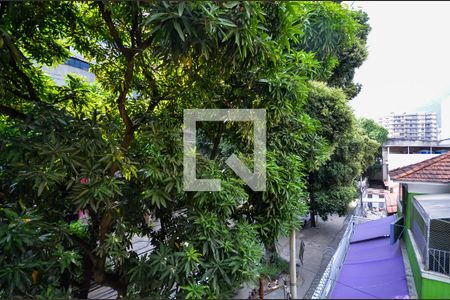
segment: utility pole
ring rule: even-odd
[[[290,236],[290,293],[291,299],[297,299],[297,285],[296,264],[296,236],[295,229],[292,229]]]
[[[358,215],[362,217],[364,215],[363,202],[363,195],[364,189],[363,185],[362,176],[360,176],[359,191],[360,189],[360,215]]]

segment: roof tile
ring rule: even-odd
[[[395,181],[425,182],[436,183],[450,183],[450,152],[438,156],[418,163],[395,169],[389,172],[391,178]]]

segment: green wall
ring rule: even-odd
[[[427,278],[422,278],[422,293],[419,297],[423,299],[449,299],[450,297],[450,283],[448,283],[436,280],[432,280]]]
[[[450,299],[450,284],[445,282],[429,279],[423,277],[421,272],[420,265],[415,254],[411,239],[408,231],[404,231],[404,237],[409,260],[413,274],[415,284],[417,292],[419,298],[424,299]],[[420,195],[417,193],[410,193],[405,197],[406,203],[406,209],[405,224],[408,229],[411,229],[412,200],[415,195]]]
[[[417,259],[410,239],[409,232],[405,231],[404,234],[405,241],[407,253],[408,253],[408,257],[413,274],[413,276],[417,293],[420,298],[424,298],[422,296],[422,280],[423,280],[420,269],[420,266]]]
[[[410,229],[411,229],[412,217],[412,208],[413,206],[412,201],[414,196],[419,195],[424,195],[420,193],[408,193],[406,197],[406,212],[405,223],[407,228]]]

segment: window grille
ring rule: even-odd
[[[413,236],[422,258],[422,261],[425,265],[426,269],[430,271],[442,273],[450,276],[450,218],[446,219],[431,219],[418,201],[415,198],[412,202],[412,218],[411,229]]]

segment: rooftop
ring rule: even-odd
[[[450,184],[450,152],[446,153],[438,156],[418,163],[395,169],[389,172],[391,179],[398,182],[416,182],[437,183]]]
[[[390,224],[396,221],[396,215],[364,223],[358,224],[351,239],[348,251],[346,257],[332,291],[330,299],[405,299],[410,297],[408,288],[404,263],[399,241],[392,244],[390,237]]]
[[[446,147],[450,148],[450,140],[434,141],[413,140],[407,139],[389,138],[383,145],[383,147],[404,146],[426,147]]]
[[[414,197],[419,203],[422,207],[427,215],[428,215],[430,219],[450,219],[450,194],[436,194],[432,195],[420,195]]]

